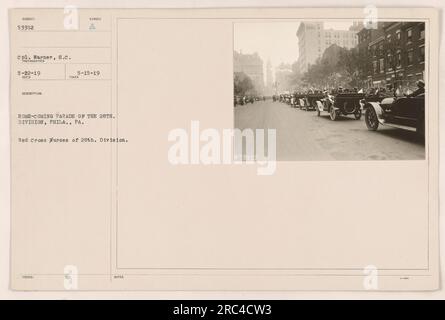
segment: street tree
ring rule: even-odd
[[[248,76],[243,72],[235,72],[234,75],[234,94],[238,96],[244,96],[249,93],[252,94],[255,90],[253,82],[249,76]]]
[[[339,52],[339,58],[337,68],[338,71],[343,74],[345,83],[352,87],[356,87],[360,86],[360,66],[362,62],[360,58],[359,51],[355,48],[350,49],[344,49]]]

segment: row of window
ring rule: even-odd
[[[336,33],[325,32],[325,34],[324,34],[326,38],[332,38],[330,37],[337,38],[356,38],[356,34],[352,32],[344,33],[340,34]]]
[[[352,33],[344,34],[341,36],[337,34],[333,34],[331,37],[331,34],[327,33],[327,35],[325,32],[324,37],[326,39],[330,40],[333,38],[334,40],[332,41],[335,41],[335,39],[341,39],[354,41],[358,41],[356,35]],[[322,39],[322,35],[320,31],[318,34],[318,39]]]
[[[400,68],[402,67],[402,63],[403,55],[401,51],[399,51],[394,58],[391,54],[387,54],[386,59],[382,58],[373,61],[373,73],[376,74],[385,72],[385,62],[389,71],[393,70],[393,67]],[[411,49],[406,52],[406,67],[415,64],[416,62],[421,63],[425,61],[425,48],[426,47],[422,46],[418,48],[417,62],[416,60],[415,62],[414,49]]]
[[[414,37],[413,28],[410,28],[406,30],[406,42],[409,43],[416,39],[414,39]],[[423,26],[419,31],[417,39],[419,40],[423,40],[425,37],[425,30]],[[397,30],[395,34],[395,38],[398,40],[401,40],[402,38],[402,34],[401,30]],[[386,37],[387,41],[391,42],[392,38],[392,35],[390,34],[389,33]]]
[[[416,39],[414,39],[414,30],[411,26],[411,28],[409,28],[405,31],[406,35],[406,42],[409,43]],[[367,41],[365,40],[370,40],[371,34],[370,32],[367,32],[360,35],[359,36],[359,41],[362,42]],[[421,40],[425,39],[425,31],[424,26],[421,26],[418,35],[417,39]],[[402,39],[402,31],[398,29],[395,33],[395,39],[400,40]],[[390,42],[391,42],[393,35],[391,34],[387,34],[386,36],[386,40]]]
[[[349,46],[354,46],[356,43],[354,41],[342,40],[344,41],[336,40],[332,40],[334,41],[328,40],[326,40],[325,43],[326,47],[327,47],[333,44],[337,44],[337,45],[346,47]]]
[[[383,55],[385,50],[385,45],[383,41],[379,43],[372,46],[371,45],[370,51],[370,55],[374,57]],[[386,47],[391,47],[391,39],[389,34],[387,37]],[[412,37],[411,35],[411,40],[407,41],[406,45],[412,43]],[[394,44],[394,48],[395,47],[398,45]]]

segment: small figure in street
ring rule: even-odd
[[[425,84],[423,80],[418,80],[416,83],[418,88],[412,93],[408,95],[405,96],[409,97],[415,97],[425,93]]]

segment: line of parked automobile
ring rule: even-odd
[[[341,116],[353,115],[356,120],[360,120],[364,112],[365,121],[366,125],[369,130],[376,131],[380,125],[385,125],[416,132],[420,135],[424,136],[425,126],[425,96],[424,91],[416,90],[417,94],[397,96],[393,91],[389,91],[378,89],[370,89],[365,93],[361,90],[353,89],[349,90],[345,89],[338,89],[329,91],[314,90],[303,92],[288,93],[272,96],[273,101],[285,103],[292,107],[307,111],[313,110],[316,111],[318,116],[326,112],[329,114],[331,120],[335,121]]]
[[[250,103],[252,104],[257,101],[265,101],[267,97],[263,96],[255,96],[251,95],[245,96],[236,96],[235,94],[234,99],[234,104],[235,108],[237,105],[244,105]]]

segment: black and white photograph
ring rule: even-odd
[[[369,160],[425,160],[425,93],[428,89],[425,73],[426,52],[425,23],[420,21],[376,21],[367,25],[363,20],[331,20],[298,21],[244,22],[234,23],[234,126],[238,129],[276,129],[276,159],[280,161]]]

